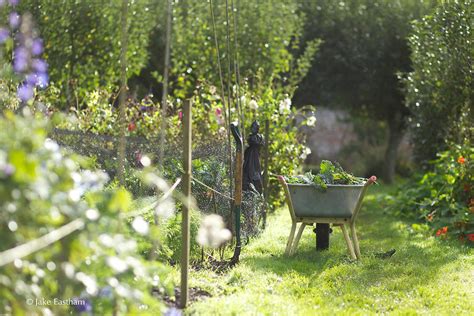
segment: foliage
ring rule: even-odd
[[[60,90],[62,103],[55,105],[64,109],[64,100],[69,105],[82,105],[82,100],[86,92],[102,87],[108,88],[119,81],[120,29],[121,1],[117,0],[110,1],[106,4],[101,1],[82,1],[70,0],[62,1],[60,5],[54,0],[48,0],[39,2],[34,0],[24,0],[21,5],[22,9],[31,12],[37,21],[44,39],[45,49],[45,56],[50,66],[50,73],[51,79]],[[129,1],[128,40],[127,61],[128,76],[136,75],[146,64],[149,53],[147,49],[150,32],[154,25],[156,7],[152,0],[141,0],[139,1]]]
[[[412,114],[411,124],[411,132],[415,148],[415,154],[417,162],[425,164],[436,157],[436,153],[446,150],[451,142],[458,144],[472,142],[474,121],[473,103],[473,96],[474,34],[472,28],[474,24],[473,18],[474,6],[473,1],[445,1],[441,3],[433,14],[427,16],[415,23],[413,33],[409,38],[413,70],[405,80],[407,91],[407,101]]]
[[[438,158],[430,162],[432,170],[424,174],[419,174],[402,187],[398,194],[393,198],[390,210],[397,213],[412,217],[417,217],[431,226],[438,234],[454,236],[465,239],[469,236],[474,237],[474,148],[467,146],[454,146],[447,151],[438,154]]]
[[[356,177],[351,174],[346,172],[338,163],[332,163],[331,161],[323,160],[320,165],[319,173],[315,175],[311,171],[304,174],[305,175],[292,176],[288,176],[287,180],[289,184],[306,184],[313,185],[318,189],[323,191],[327,189],[327,185],[359,185],[364,184],[367,180],[364,178]]]
[[[0,269],[0,311],[4,313],[37,312],[66,314],[74,306],[54,305],[41,307],[27,303],[29,298],[62,299],[82,298],[87,302],[85,308],[95,313],[106,314],[114,311],[137,313],[140,305],[145,304],[151,310],[159,311],[158,301],[151,297],[151,287],[169,288],[162,277],[167,270],[159,263],[148,264],[138,258],[136,250],[136,241],[128,236],[123,214],[129,210],[131,199],[130,193],[121,188],[102,190],[107,177],[103,172],[86,170],[87,161],[63,150],[53,141],[45,137],[50,126],[44,119],[28,117],[21,118],[7,112],[0,119],[0,127],[4,132],[0,134],[0,223],[4,228],[0,234],[2,242],[1,252],[33,240],[77,219],[85,223],[83,229],[25,258],[20,258]]]
[[[215,18],[217,38],[222,66],[224,83],[231,88],[232,82],[236,82],[234,64],[238,60],[241,78],[248,78],[252,89],[261,86],[269,86],[274,82],[281,86],[290,86],[292,90],[304,76],[317,48],[317,41],[307,44],[306,54],[298,62],[293,52],[300,49],[300,38],[305,18],[297,12],[297,2],[293,0],[280,1],[278,5],[274,5],[273,1],[267,0],[258,2],[247,0],[236,3],[229,2],[228,8],[229,22],[226,18],[226,2],[216,1],[211,1]],[[190,94],[198,82],[204,80],[219,87],[219,73],[212,17],[209,3],[204,1],[191,1],[174,5],[172,71],[176,97],[183,98]],[[231,4],[235,5],[232,11]]]
[[[382,120],[389,132],[385,155],[385,179],[389,181],[393,180],[398,148],[402,138],[406,119],[409,113],[397,74],[399,71],[406,72],[410,70],[410,58],[408,44],[406,38],[411,31],[410,22],[426,14],[436,1],[428,0],[417,1],[409,0],[396,1],[386,0],[361,0],[341,1],[324,0],[320,1],[301,1],[300,8],[310,18],[305,26],[305,40],[319,38],[323,41],[316,59],[296,94],[295,102],[304,104],[311,100],[317,100],[320,105],[332,107],[341,107],[349,110],[356,116],[366,116],[374,120]]]
[[[269,119],[269,134],[271,138],[269,142],[269,172],[276,174],[287,174],[295,172],[308,153],[308,149],[304,145],[304,139],[298,130],[299,126],[293,118],[303,113],[291,108],[291,101],[287,95],[271,88],[262,89],[254,94],[248,91],[247,86],[243,86],[241,90],[246,92],[241,96],[242,105],[247,113],[246,130],[249,130],[251,122],[255,119],[262,124]],[[207,151],[217,156],[219,166],[211,167],[213,175],[219,169],[219,177],[227,177],[229,166],[227,148],[226,131],[223,104],[215,86],[202,83],[195,90],[193,100],[193,148],[199,151]],[[87,131],[103,135],[120,135],[115,123],[118,118],[118,112],[111,102],[113,95],[106,90],[97,90],[86,94],[85,101],[87,105],[86,109],[72,111],[72,118],[61,122],[57,127],[73,130]],[[140,101],[129,99],[127,103],[126,120],[128,124],[126,135],[132,137],[137,136],[155,142],[161,131],[156,127],[161,125],[161,116],[160,105],[152,101],[149,96]],[[180,147],[181,141],[181,110],[182,102],[171,98],[167,120],[166,143],[170,148]],[[169,176],[175,178],[179,173],[175,163],[168,161],[164,168],[170,169]],[[229,180],[222,179],[218,181],[217,186],[212,186],[213,181],[205,183],[215,188],[222,187],[229,188]],[[279,203],[278,189],[272,187],[271,198],[272,203]],[[114,170],[113,156],[109,157],[108,170]],[[173,158],[170,154],[177,155],[169,152],[166,157]],[[305,119],[299,124],[307,124]],[[130,143],[134,140],[129,138]]]

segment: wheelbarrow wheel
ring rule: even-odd
[[[329,242],[330,228],[329,224],[316,223],[316,229],[314,230],[316,234],[316,250],[325,250],[329,249]]]

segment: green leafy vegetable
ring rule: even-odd
[[[286,177],[286,181],[290,184],[306,184],[313,185],[322,191],[326,190],[328,185],[357,185],[364,184],[367,180],[364,178],[356,177],[349,173],[344,170],[337,162],[333,163],[327,160],[323,160],[320,165],[320,170],[318,174],[313,174],[311,171],[306,173],[303,175],[292,176]]]

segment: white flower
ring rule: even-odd
[[[209,88],[209,92],[212,94],[215,94],[217,90],[218,89],[214,86],[212,84]]]
[[[280,114],[285,114],[285,113],[290,111],[291,104],[291,100],[292,99],[286,98],[280,102],[279,106],[279,110]]]
[[[155,186],[157,189],[163,192],[165,192],[169,190],[169,186],[166,181],[157,175],[153,173],[147,173],[144,180],[147,184]]]
[[[249,108],[253,110],[257,110],[258,108],[259,107],[257,102],[253,99],[249,102]]]
[[[245,105],[247,101],[246,97],[244,96],[246,95],[242,95],[240,99],[241,106],[245,106]]]
[[[55,152],[59,150],[59,145],[53,140],[49,138],[46,138],[44,142],[44,147],[48,150],[52,152]]]
[[[304,160],[304,158],[305,160],[310,153],[311,155],[311,149],[307,147],[305,147],[305,148],[300,156],[300,158]]]
[[[315,116],[310,116],[307,120],[306,125],[312,127],[313,125],[314,127],[317,120]]]
[[[71,263],[67,262],[66,263],[62,263],[62,269],[64,270],[65,274],[68,278],[70,278],[74,277],[75,272],[75,268],[74,267]]]
[[[175,204],[173,200],[169,198],[158,204],[155,210],[156,214],[161,217],[165,219],[167,219],[174,215],[175,209]]]
[[[76,279],[84,284],[86,288],[86,292],[91,295],[95,295],[98,291],[98,289],[96,281],[94,277],[89,276],[82,272],[78,272],[77,274],[76,272]]]
[[[149,167],[151,164],[151,160],[148,156],[144,155],[140,160],[140,163],[145,167]]]
[[[140,216],[138,216],[133,220],[132,225],[133,229],[138,233],[142,235],[146,235],[148,233],[149,229],[149,223],[146,221]]]
[[[107,263],[115,272],[120,273],[121,273],[127,270],[128,266],[126,262],[123,260],[119,258],[114,256],[111,256],[106,259]]]
[[[88,209],[85,214],[88,219],[94,221],[98,219],[100,214],[99,213],[96,209]]]
[[[219,128],[218,133],[221,135],[225,135],[226,133],[226,131],[225,126],[224,128],[223,126]]]
[[[101,234],[98,239],[101,244],[107,247],[112,247],[114,245],[114,241],[112,237],[110,235],[106,234]]]
[[[215,214],[205,216],[198,231],[197,240],[198,243],[203,246],[209,246],[214,248],[218,247],[226,241],[230,240],[231,236],[231,232],[227,229],[225,227],[222,217]]]

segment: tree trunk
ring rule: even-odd
[[[396,166],[397,162],[398,150],[404,135],[404,121],[401,114],[397,113],[391,117],[388,121],[389,134],[387,147],[385,153],[384,179],[387,183],[393,183],[395,175]]]

